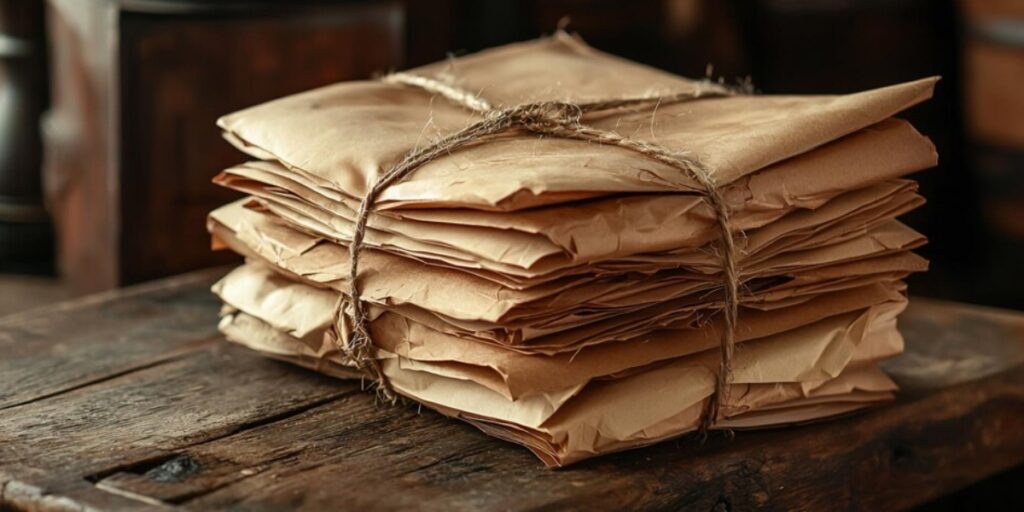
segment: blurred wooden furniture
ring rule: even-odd
[[[246,0],[47,0],[52,57],[53,109],[45,123],[47,195],[57,223],[60,266],[76,290],[100,290],[227,261],[226,253],[211,254],[203,219],[209,210],[234,198],[232,194],[209,183],[214,173],[246,158],[221,140],[214,122],[220,115],[274,98],[337,81],[362,78],[403,64],[403,8],[395,1],[350,2]]]
[[[965,28],[962,56],[964,75],[964,106],[970,167],[978,180],[981,210],[984,217],[987,253],[975,284],[980,300],[1024,309],[1024,298],[1019,285],[1024,279],[1024,268],[1019,264],[1024,256],[1024,2],[1009,0],[960,0]]]
[[[41,176],[42,148],[39,130],[39,121],[48,99],[43,0],[0,0],[0,272],[21,272],[44,273],[52,271],[52,237],[48,217],[44,208]]]
[[[224,341],[216,330],[218,302],[207,290],[222,270],[200,272],[68,302],[47,310],[0,319],[0,323],[0,508],[38,510],[117,510],[166,505],[189,509],[303,510],[364,509],[516,510],[520,509],[885,510],[909,508],[1024,462],[1024,314],[915,298],[901,322],[908,350],[888,368],[904,388],[895,403],[846,418],[794,428],[736,433],[734,440],[715,435],[705,444],[686,438],[591,461],[563,470],[547,470],[526,450],[479,433],[472,427],[411,406],[381,407],[356,382],[335,380],[260,356]]]

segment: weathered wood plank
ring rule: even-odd
[[[527,509],[691,508],[787,510],[797,508],[907,508],[1024,462],[1024,315],[917,299],[901,321],[908,340],[907,353],[889,367],[906,389],[897,403],[863,414],[799,428],[740,433],[732,440],[717,437],[702,445],[689,438],[598,459],[561,471],[547,471],[525,450],[487,437],[468,426],[410,406],[380,408],[354,383],[331,380],[221,343],[211,334],[217,307],[206,290],[216,273],[189,277],[137,293],[67,307],[68,316],[37,312],[0,326],[6,337],[0,344],[31,366],[33,343],[46,363],[29,384],[14,383],[27,373],[0,373],[0,390],[17,389],[17,398],[0,411],[0,507],[118,510],[177,507],[198,510],[218,508],[321,510],[326,508]],[[113,336],[127,355],[102,348],[104,336]],[[73,358],[103,356],[114,361],[82,361],[79,369]]]
[[[170,359],[220,341],[216,327],[218,304],[213,294],[204,291],[226,269],[214,269],[124,290],[104,293],[29,312],[7,316],[0,320],[0,374],[3,384],[0,388],[0,409],[59,393]]]
[[[107,472],[157,463],[182,448],[221,437],[290,415],[359,391],[356,384],[342,382],[265,359],[238,347],[219,344],[164,362],[51,397],[0,410],[0,470],[11,480],[42,487],[51,493],[78,488],[81,482],[102,479]]]
[[[414,406],[380,408],[368,394],[359,393],[275,423],[264,425],[209,443],[193,446],[177,454],[172,466],[198,468],[183,478],[172,477],[168,472],[120,472],[99,482],[100,486],[152,497],[171,503],[186,502],[200,509],[207,506],[199,497],[222,488],[230,490],[213,498],[218,506],[244,505],[249,502],[248,492],[273,502],[275,496],[289,501],[288,507],[298,505],[294,498],[311,484],[335,482],[347,487],[377,481],[389,481],[410,491],[388,498],[392,505],[416,505],[425,498],[442,500],[445,487],[430,485],[431,481],[462,477],[452,467],[459,459],[486,452],[491,453],[493,464],[476,463],[472,472],[495,470],[493,477],[501,475],[501,467],[515,461],[515,467],[539,474],[547,473],[526,450],[493,440],[465,424],[453,422],[429,411],[418,412]],[[368,505],[377,500],[372,493],[346,493],[348,506]],[[268,485],[274,488],[268,494],[259,489]],[[337,495],[330,495],[327,500],[337,499]]]
[[[187,450],[213,476],[215,483],[197,474],[186,505],[197,510],[239,506],[257,506],[272,509],[322,510],[339,506],[397,508],[409,507],[452,510],[501,509],[713,509],[722,505],[735,510],[762,508],[774,510],[845,508],[867,510],[901,508],[915,505],[1021,462],[1024,450],[1024,373],[991,376],[979,389],[951,388],[922,399],[846,419],[787,430],[739,433],[734,440],[717,438],[702,447],[691,438],[596,460],[562,471],[545,471],[522,450],[492,441],[459,425],[449,425],[432,413],[410,418],[411,411],[377,413],[367,406],[326,407],[231,438]],[[153,483],[132,482],[132,487],[147,493],[155,492]],[[386,482],[396,492],[380,492],[380,482]],[[366,426],[352,430],[351,421],[367,421]]]

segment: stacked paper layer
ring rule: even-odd
[[[360,267],[361,299],[371,305],[371,331],[384,372],[397,392],[441,412],[470,422],[490,434],[525,445],[549,465],[563,465],[599,454],[647,444],[696,430],[715,384],[724,304],[718,225],[696,182],[676,169],[621,147],[519,133],[458,150],[429,163],[383,192],[369,221]],[[742,293],[731,389],[715,428],[742,428],[797,423],[850,412],[892,397],[895,386],[876,365],[903,350],[895,319],[906,304],[903,277],[928,265],[912,252],[925,238],[894,219],[924,202],[905,175],[935,165],[934,146],[907,123],[891,116],[930,97],[935,80],[928,79],[845,96],[730,96],[585,116],[584,124],[692,155],[710,170],[726,200],[739,250]],[[332,85],[227,115],[219,123],[228,141],[257,160],[225,170],[214,181],[250,196],[210,213],[209,226],[216,245],[246,255],[248,262],[214,286],[225,305],[221,328],[229,339],[273,356],[342,377],[360,377],[344,360],[328,332],[338,300],[349,303],[348,249],[360,200],[376,178],[410,152],[481,119],[479,115],[415,87],[372,81]],[[599,53],[565,34],[547,39],[508,46],[414,70],[414,74],[451,81],[499,106],[550,100],[573,102],[685,92],[707,86]]]

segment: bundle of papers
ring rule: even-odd
[[[685,172],[626,148],[519,132],[450,152],[385,189],[373,206],[359,262],[360,300],[369,306],[374,353],[395,392],[440,412],[469,422],[489,434],[524,445],[552,467],[697,431],[715,386],[725,307],[719,225],[698,184]],[[892,398],[896,386],[876,365],[903,350],[895,319],[906,303],[903,278],[928,266],[911,251],[926,240],[895,218],[924,202],[905,176],[937,162],[933,144],[894,114],[930,97],[935,79],[927,79],[844,96],[728,96],[585,115],[583,124],[693,156],[710,171],[730,211],[742,289],[730,386],[713,428],[736,429],[792,424],[843,414]],[[336,304],[350,305],[349,248],[361,200],[377,178],[417,147],[427,146],[481,118],[478,114],[419,88],[377,80],[335,84],[233,113],[218,121],[228,141],[255,160],[223,171],[214,181],[249,196],[212,212],[207,223],[216,247],[232,249],[248,259],[213,288],[225,304],[220,327],[228,339],[266,354],[340,377],[362,377],[338,347],[351,340],[350,322],[335,339]],[[605,55],[562,33],[550,38],[503,47],[409,71],[416,75],[446,80],[497,105],[542,101],[578,102],[692,92],[708,85]]]

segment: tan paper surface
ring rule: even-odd
[[[219,123],[229,141],[258,159],[275,159],[319,182],[356,198],[364,196],[366,184],[411,149],[466,126],[475,117],[442,99],[432,101],[430,94],[408,87],[378,82],[347,82],[276,100],[223,117]],[[875,124],[930,96],[935,80],[927,79],[845,96],[742,96],[661,106],[653,120],[650,112],[603,114],[585,123],[696,155],[712,170],[719,184],[727,184],[757,170]],[[637,192],[675,192],[695,185],[676,170],[622,149],[580,142],[525,136],[470,148],[424,166],[413,177],[384,191],[380,206],[422,203],[509,210],[580,197],[580,193]],[[556,37],[517,44],[411,71],[428,75],[443,69],[461,85],[500,105],[559,99],[638,97],[699,89],[702,84],[604,55],[569,37]],[[533,84],[549,84],[537,90],[526,89]]]
[[[512,399],[527,395],[550,392],[584,383],[592,379],[707,350],[717,346],[721,329],[717,323],[710,323],[698,329],[672,329],[652,332],[643,338],[594,346],[554,355],[529,355],[443,333],[394,312],[384,312],[371,323],[371,331],[383,349],[413,360],[438,363],[445,362],[474,366],[474,376],[484,385]],[[289,280],[258,264],[249,264],[235,270],[214,286],[214,291],[228,304],[270,324],[275,328],[297,338],[311,338],[316,348],[333,317],[333,309],[338,297],[336,293]],[[885,282],[823,294],[788,307],[771,311],[744,310],[741,317],[740,342],[786,331],[824,319],[887,302],[901,303],[904,299],[896,283]]]

